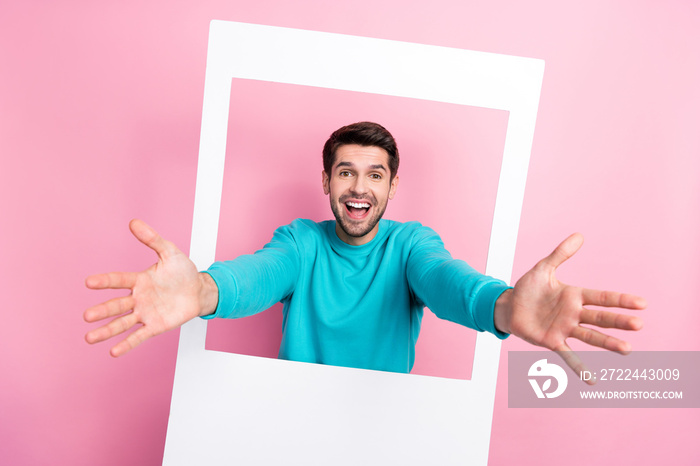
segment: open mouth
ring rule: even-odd
[[[363,219],[367,216],[371,206],[370,203],[363,201],[346,201],[345,204],[346,210],[350,218],[359,220]]]

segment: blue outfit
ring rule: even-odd
[[[207,270],[219,287],[219,303],[213,317],[238,318],[261,312],[279,301],[283,303],[283,337],[279,353],[281,359],[408,373],[413,366],[423,310],[427,306],[439,317],[481,331],[488,331],[502,338],[509,336],[495,329],[493,317],[495,301],[509,287],[501,281],[480,274],[463,261],[453,259],[434,230],[415,222],[403,223],[382,219],[375,237],[366,245],[352,246],[339,239],[335,230],[335,221],[316,222],[299,218],[289,225],[278,228],[270,242],[254,254],[241,256],[232,261],[216,262]]]

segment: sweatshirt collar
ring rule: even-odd
[[[377,233],[374,238],[365,244],[357,246],[346,243],[339,238],[335,230],[336,222],[334,221],[328,221],[326,230],[333,249],[344,254],[365,255],[374,249],[376,245],[381,243],[384,236],[385,236],[387,227],[385,219],[380,219],[378,223],[378,228]]]

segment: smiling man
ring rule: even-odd
[[[378,223],[385,211],[389,200],[394,198],[399,179],[397,175],[399,161],[398,150],[392,136],[380,125],[365,122],[342,128],[331,135],[323,148],[323,158],[324,168],[322,175],[324,193],[330,196],[330,205],[336,220],[336,232],[341,240],[349,244],[358,245],[367,243],[375,237],[378,227]]]
[[[300,219],[276,230],[271,241],[254,254],[215,264],[201,274],[183,253],[142,222],[134,220],[129,225],[136,238],[158,253],[159,261],[144,272],[94,275],[85,281],[89,289],[126,288],[132,293],[88,309],[83,317],[89,322],[120,316],[86,335],[88,343],[103,341],[142,324],[110,350],[113,356],[120,356],[151,337],[177,327],[196,317],[243,317],[263,311],[279,301],[283,302],[283,337],[278,357],[290,360],[409,373],[413,365],[416,343],[425,306],[441,318],[504,338],[511,333],[530,342],[562,353],[567,363],[576,373],[583,369],[579,360],[570,350],[565,339],[575,338],[595,346],[623,353],[630,350],[628,343],[583,325],[638,331],[643,323],[636,317],[583,307],[587,305],[641,309],[646,305],[642,298],[626,294],[577,288],[561,283],[555,278],[555,269],[582,246],[581,235],[572,235],[510,288],[501,281],[478,273],[463,261],[453,259],[434,230],[415,222],[400,223],[382,218],[389,201],[397,192],[399,156],[395,141],[386,129],[376,123],[362,122],[340,128],[332,134],[324,146],[322,181],[324,193],[328,196],[335,219],[319,223]]]

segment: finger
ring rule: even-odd
[[[91,331],[86,334],[86,341],[91,344],[99,343],[120,334],[125,332],[138,323],[138,319],[134,313],[131,313],[124,316],[119,317],[111,321],[110,323],[99,328]]]
[[[583,236],[579,233],[574,233],[557,246],[552,253],[541,261],[539,262],[554,268],[560,266],[565,261],[571,257],[579,250],[583,243]]]
[[[585,305],[595,305],[607,307],[615,307],[640,310],[646,308],[647,303],[644,298],[630,294],[608,291],[604,291],[588,289],[582,289],[583,303]]]
[[[555,351],[562,359],[573,371],[581,379],[582,379],[581,375],[583,371],[589,371],[588,368],[574,351],[570,349],[566,343],[562,343]],[[587,384],[592,385],[596,383],[596,379],[589,379],[585,381]]]
[[[116,358],[123,355],[135,348],[149,338],[151,335],[146,327],[141,327],[127,336],[128,337],[110,349],[110,355]]]
[[[127,296],[113,299],[87,309],[84,314],[84,320],[87,322],[95,322],[110,317],[114,317],[123,314],[132,310],[134,306],[134,300],[132,296]]]
[[[640,330],[643,325],[643,321],[637,317],[605,311],[594,310],[588,309],[584,309],[580,316],[581,323],[593,325],[603,328],[616,328],[624,330]]]
[[[629,343],[609,335],[606,335],[593,329],[577,326],[571,333],[571,337],[575,338],[587,344],[623,354],[629,353],[631,349],[631,345]]]
[[[142,243],[155,251],[160,256],[167,253],[172,247],[172,243],[171,243],[160,236],[154,229],[144,222],[138,219],[134,219],[130,222],[129,227],[133,235]]]
[[[124,289],[131,288],[135,285],[138,274],[133,272],[112,272],[110,273],[93,275],[86,278],[85,284],[87,288],[94,289]]]

